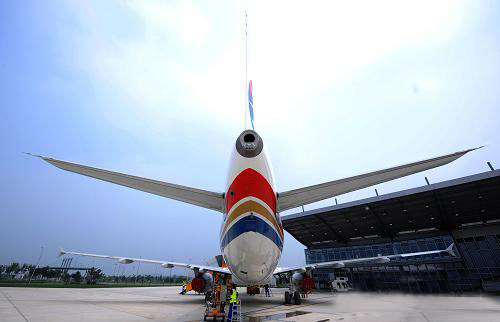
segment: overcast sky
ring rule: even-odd
[[[35,262],[43,244],[42,264],[59,265],[56,255],[59,245],[69,250],[125,256],[202,263],[220,252],[218,241],[221,214],[208,210],[66,172],[20,152],[31,152],[75,162],[219,192],[224,191],[229,155],[235,140],[244,127],[245,95],[244,10],[249,14],[248,76],[254,81],[255,124],[272,157],[278,191],[282,191],[480,146],[487,146],[441,168],[376,186],[381,194],[423,185],[425,175],[432,183],[488,170],[486,160],[500,168],[500,58],[500,14],[498,1],[353,1],[297,2],[253,1],[249,3],[230,1],[0,1],[0,115],[1,119],[0,262]],[[287,233],[281,267],[305,263],[303,246]],[[340,203],[374,195],[373,187],[338,197]],[[334,203],[332,199],[304,207],[310,209]],[[141,272],[159,272],[159,268],[141,266]],[[74,258],[78,263],[91,265],[93,260]],[[115,265],[100,263],[112,274]],[[132,263],[126,270],[127,274],[138,268]]]

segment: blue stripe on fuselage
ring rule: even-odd
[[[283,243],[279,236],[273,228],[265,221],[258,217],[249,215],[242,218],[235,223],[226,233],[224,237],[221,242],[221,247],[222,251],[232,240],[236,238],[240,235],[244,233],[253,231],[261,234],[273,241],[281,251],[283,246]]]

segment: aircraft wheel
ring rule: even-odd
[[[291,296],[289,291],[286,291],[284,295],[285,297],[285,304],[290,304],[291,302]]]
[[[301,299],[300,295],[298,291],[295,291],[293,295],[294,303],[296,305],[300,305],[301,303]]]

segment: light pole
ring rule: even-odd
[[[41,248],[40,254],[38,258],[37,263],[34,270],[33,271],[29,279],[28,285],[29,285],[35,272],[39,265],[40,260],[43,254],[44,247],[42,245]]]
[[[140,262],[138,262],[138,264],[136,274],[135,283],[137,283],[139,271],[140,266]],[[142,256],[139,257],[142,258]]]

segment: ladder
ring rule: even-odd
[[[227,321],[230,322],[240,322],[242,321],[241,316],[241,301],[237,301],[239,302],[235,304],[233,304],[232,309],[232,315],[230,320]]]

